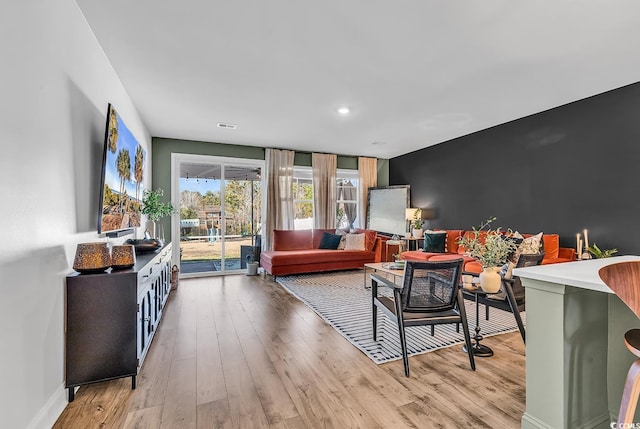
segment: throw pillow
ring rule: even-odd
[[[340,243],[342,236],[338,235],[331,234],[327,232],[324,232],[319,245],[319,249],[325,249],[336,250]]]
[[[520,238],[523,240],[515,253],[513,261],[516,265],[521,254],[536,254],[540,252],[542,244],[542,240],[543,232],[524,238],[520,233],[516,231],[513,236],[516,238]]]
[[[365,234],[347,234],[346,237],[345,247],[344,250],[365,250]]]
[[[446,231],[439,231],[441,232],[433,231],[424,231],[424,241],[423,250],[424,252],[439,253],[445,253],[445,246],[447,235]]]
[[[344,250],[346,241],[346,238],[347,232],[341,229],[336,229],[335,234],[341,236],[341,239],[339,244],[337,248],[339,250]]]
[[[520,254],[518,251],[519,248],[524,239],[523,238],[519,238],[513,235],[501,235],[501,238],[507,241],[509,241],[513,242],[516,246],[514,251],[510,253],[507,257],[507,260],[515,263],[517,260],[516,255]],[[516,232],[518,235],[520,234]]]
[[[542,237],[543,233],[541,232],[537,234],[523,239],[523,240],[519,247],[520,254],[534,254],[539,253],[542,243]]]

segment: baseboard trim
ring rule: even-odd
[[[534,417],[527,413],[525,413],[521,420],[521,429],[554,429],[548,425],[544,422]]]
[[[585,422],[580,425],[575,428],[577,429],[592,429],[604,427],[608,427],[611,422],[609,414],[608,413],[595,417],[587,422]],[[525,413],[521,420],[521,429],[553,429],[553,427],[538,419],[534,417],[529,414]]]
[[[31,421],[27,427],[27,429],[34,429],[51,428],[55,423],[67,405],[68,403],[65,386],[64,382],[54,393]]]

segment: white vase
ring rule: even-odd
[[[499,267],[488,267],[483,269],[479,276],[480,284],[481,289],[485,292],[490,293],[496,293],[500,290],[501,282],[501,278],[499,273],[500,269]]]
[[[423,237],[423,230],[421,229],[412,229],[413,237],[419,239]]]

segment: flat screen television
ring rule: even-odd
[[[113,106],[109,103],[107,113],[101,179],[101,183],[97,229],[99,234],[104,233],[108,236],[119,236],[128,234],[133,232],[133,228],[141,226],[141,204],[145,174],[146,151],[137,141]]]

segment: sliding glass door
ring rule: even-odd
[[[171,236],[180,238],[179,255],[175,255],[180,262],[181,276],[211,275],[245,271],[247,255],[258,255],[256,248],[260,243],[259,235],[262,195],[261,172],[263,162],[239,159],[195,155],[173,154],[174,203],[179,207],[179,225],[174,225],[172,231],[178,231]]]

